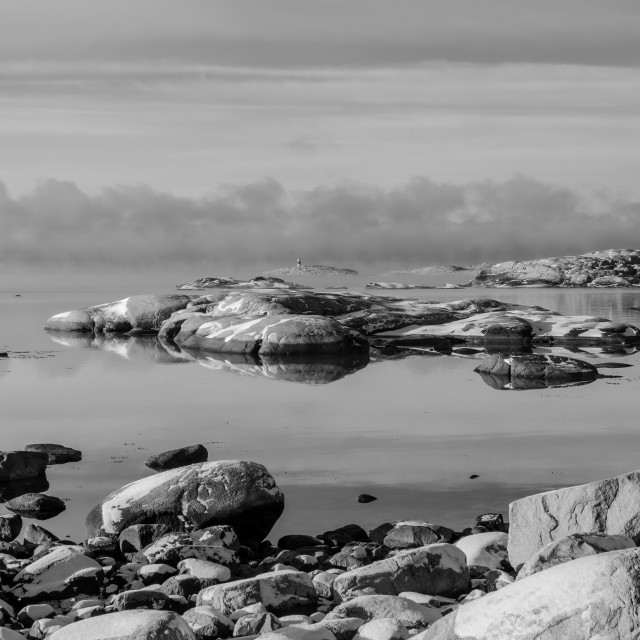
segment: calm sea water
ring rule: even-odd
[[[28,443],[57,442],[83,450],[83,462],[48,468],[49,493],[67,501],[67,512],[42,524],[60,536],[83,539],[85,515],[97,501],[125,483],[152,474],[143,464],[149,454],[194,443],[205,443],[212,459],[253,459],[266,465],[286,494],[287,509],[270,537],[295,532],[314,534],[351,521],[371,527],[391,518],[419,518],[456,527],[469,526],[479,512],[496,511],[506,514],[509,501],[531,493],[615,475],[639,468],[640,426],[637,397],[640,390],[640,357],[637,353],[604,354],[592,349],[576,356],[590,360],[627,362],[635,367],[604,372],[619,375],[581,386],[521,391],[500,391],[487,386],[473,370],[478,361],[459,357],[415,355],[401,360],[374,362],[357,371],[305,371],[216,361],[172,362],[149,341],[108,341],[101,347],[82,339],[56,342],[41,329],[45,320],[55,313],[141,293],[166,292],[188,277],[154,275],[115,283],[108,278],[77,274],[64,278],[4,278],[0,283],[0,351],[10,351],[8,359],[0,359],[0,424],[3,450],[18,450]],[[481,297],[543,306],[567,314],[591,314],[639,324],[640,290],[481,290],[398,291],[395,295],[440,300]],[[363,506],[355,501],[361,491],[380,498]],[[366,278],[348,281],[350,287],[362,287]]]

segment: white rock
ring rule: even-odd
[[[508,564],[508,554],[507,550],[508,538],[508,534],[501,532],[483,532],[466,536],[457,541],[454,545],[465,553],[467,560],[467,566],[476,565],[483,566],[493,569],[504,569]]]
[[[193,558],[189,558],[179,562],[178,567],[179,571],[202,580],[206,580],[215,581],[219,583],[228,581],[231,577],[231,571],[226,567],[220,564],[204,560],[200,560]]]
[[[400,622],[392,618],[382,618],[367,622],[359,628],[353,640],[405,640],[409,637],[409,633],[405,626]]]

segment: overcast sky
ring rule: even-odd
[[[264,184],[279,186],[290,218],[319,189],[348,195],[375,194],[376,207],[390,206],[390,194],[404,192],[414,177],[430,185],[419,215],[396,224],[423,224],[433,211],[432,190],[457,188],[468,206],[481,184],[522,186],[523,176],[551,194],[562,189],[574,199],[573,214],[592,215],[606,201],[616,221],[637,210],[640,189],[640,2],[631,0],[195,0],[0,0],[0,178],[7,187],[0,213],[4,218],[38,200],[47,189],[60,198],[58,180],[93,201],[112,204],[114,189],[139,198],[174,197],[191,209],[253,189],[256,198],[247,213],[256,224],[272,204],[263,192]],[[531,225],[537,224],[529,200],[513,206],[530,212]],[[395,221],[398,214],[389,209],[374,214]],[[475,213],[462,207],[454,216],[464,220]],[[527,252],[546,251],[544,241]],[[331,215],[352,216],[348,207]],[[64,205],[52,202],[49,216]],[[332,243],[318,248],[319,260]],[[640,237],[622,236],[640,246]]]

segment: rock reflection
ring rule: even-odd
[[[48,490],[50,485],[45,476],[32,478],[25,480],[13,481],[0,483],[0,502],[5,502],[29,493],[41,493]]]
[[[155,335],[137,335],[78,333],[48,331],[49,338],[64,346],[73,348],[105,350],[127,359],[137,359],[163,364],[171,364],[195,362],[211,369],[228,371],[238,374],[308,384],[326,384],[340,379],[365,367],[370,360],[367,354],[338,355],[302,358],[265,356],[261,357],[234,353],[219,354],[208,351],[184,350],[171,342],[160,339]]]
[[[496,376],[482,373],[478,373],[484,383],[493,388],[499,390],[519,391],[530,390],[537,390],[553,388],[580,386],[592,383],[595,379],[571,381],[558,383],[550,382],[540,379],[511,378],[508,376]]]

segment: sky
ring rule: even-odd
[[[244,255],[279,264],[304,251],[312,262],[381,260],[407,267],[443,261],[458,263],[576,253],[613,246],[640,246],[640,4],[635,0],[297,0],[0,0],[0,250],[0,261],[28,264],[199,261],[209,242],[224,262],[237,258],[237,244],[247,249]]]

